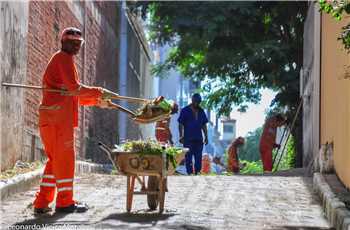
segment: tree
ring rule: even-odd
[[[240,148],[239,152],[239,156],[240,160],[255,161],[256,161],[260,160],[259,147],[260,138],[262,133],[262,127],[260,127],[255,130],[251,132],[248,133],[245,138],[245,144]]]
[[[140,8],[144,16],[148,15],[151,40],[159,44],[170,44],[173,48],[165,62],[155,67],[153,72],[160,74],[174,67],[180,70],[183,75],[197,81],[205,82],[202,89],[206,99],[206,106],[214,109],[221,114],[228,115],[236,105],[243,112],[249,102],[258,103],[260,99],[260,89],[266,87],[278,92],[271,106],[280,107],[287,107],[289,118],[293,116],[299,101],[299,75],[303,60],[303,25],[307,8],[307,2],[216,2],[203,2],[199,1],[185,2],[162,2],[143,2],[129,3],[129,7],[133,10]],[[298,152],[302,153],[301,142],[302,138],[301,125],[301,117],[296,124],[300,126],[293,133],[297,140]]]

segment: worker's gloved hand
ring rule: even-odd
[[[98,102],[98,104],[96,106],[100,108],[105,109],[109,108],[109,106],[111,102],[111,100],[106,100],[100,99]]]
[[[280,147],[280,144],[274,144],[274,148],[280,149],[281,145]]]
[[[119,96],[119,94],[113,92],[107,89],[104,89],[103,87],[102,100],[109,100],[113,98],[115,98]]]

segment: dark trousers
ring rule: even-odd
[[[202,158],[203,142],[201,141],[196,141],[194,142],[188,142],[184,144],[185,149],[186,148],[189,148],[189,151],[187,152],[185,157],[186,161],[186,166],[187,174],[189,174],[189,175],[193,173],[193,156],[195,160],[194,168],[195,172],[194,171],[195,174],[200,173],[202,166]]]

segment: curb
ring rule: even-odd
[[[34,171],[18,175],[5,181],[0,181],[0,188],[1,200],[3,200],[10,196],[12,194],[22,192],[28,190],[33,186],[36,184],[38,184],[41,178],[42,173],[43,169],[41,168]]]
[[[33,186],[39,183],[41,179],[43,168],[41,168],[34,171],[18,175],[5,181],[0,181],[0,188],[1,200],[4,200],[12,194],[27,191]],[[79,175],[87,173],[106,173],[105,165],[93,163],[81,161],[77,161],[75,167],[76,175]]]
[[[327,218],[333,227],[334,227],[338,230],[350,230],[350,211],[346,207],[344,203],[338,198],[336,196],[332,191],[330,187],[324,178],[321,173],[314,173],[313,180],[313,188],[318,194],[321,199],[322,204],[324,213]]]

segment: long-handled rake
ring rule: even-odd
[[[280,157],[275,168],[274,168],[273,172],[276,172],[283,157],[285,150],[285,148],[287,145],[288,140],[292,131],[293,130],[298,116],[303,103],[303,97],[301,97],[299,103],[298,107],[295,114],[291,125],[288,133],[287,138],[283,146],[282,151],[280,155]]]
[[[108,103],[108,108],[118,110],[127,114],[131,117],[132,120],[138,123],[145,124],[151,123],[165,119],[169,117],[171,112],[162,114],[149,118],[142,118],[132,111],[110,101]],[[73,96],[77,95],[77,92],[68,91],[63,89],[55,89],[32,85],[17,84],[9,83],[2,83],[2,86],[5,87],[19,88],[37,90],[41,90],[49,92],[58,93],[59,93],[64,96]],[[123,100],[133,103],[139,103],[144,104],[153,102],[152,101],[152,100],[141,98],[122,96],[118,95],[118,94],[111,91],[108,91],[108,99]]]

